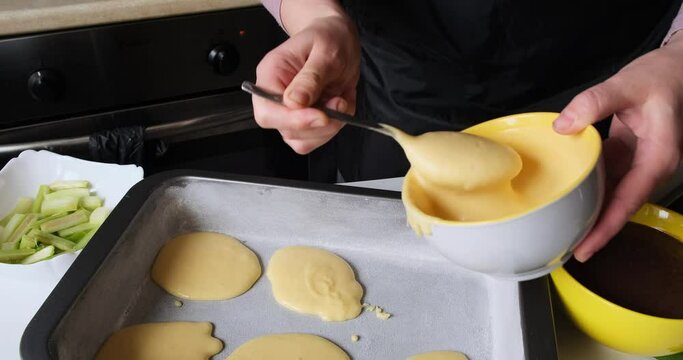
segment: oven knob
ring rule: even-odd
[[[57,100],[63,96],[65,85],[64,79],[59,72],[47,69],[39,70],[31,74],[28,80],[28,90],[34,100],[41,101],[53,101]]]
[[[237,69],[239,62],[239,55],[234,46],[227,44],[223,44],[215,47],[209,52],[208,59],[209,64],[211,65],[216,73],[223,75],[229,75]]]

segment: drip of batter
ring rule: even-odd
[[[261,274],[261,268],[258,258],[250,249],[234,238],[223,234],[208,232],[199,232],[182,235],[167,242],[160,251],[152,268],[152,279],[169,293],[180,298],[195,300],[224,300],[239,296],[251,288]]]
[[[321,359],[330,360],[351,360],[345,351],[327,339],[318,336],[307,334],[276,334],[259,337],[251,340],[237,348],[226,360],[317,360]]]
[[[522,170],[522,159],[511,147],[486,138],[465,133],[452,131],[444,131],[430,132],[417,136],[411,136],[395,128],[383,125],[393,133],[396,140],[404,150],[414,172],[424,182],[440,187],[467,191],[495,186],[499,186],[510,182]]]
[[[421,354],[410,357],[408,360],[468,360],[466,356],[460,352],[444,351],[438,351],[434,352],[425,353]]]
[[[312,247],[298,246],[291,246],[279,250],[271,257],[267,270],[267,276],[272,285],[273,294],[278,303],[291,310],[302,313],[317,315],[326,321],[340,321],[352,319],[358,316],[362,309],[360,300],[363,294],[363,290],[360,284],[356,281],[353,270],[344,259],[328,251]]]
[[[222,342],[212,336],[213,327],[211,323],[205,322],[169,322],[167,323],[150,323],[130,326],[119,330],[108,338],[97,354],[96,360],[118,360],[122,359],[131,360],[166,359],[206,360],[220,352],[223,348]]]

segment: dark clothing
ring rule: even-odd
[[[681,4],[681,0],[574,0],[570,1],[510,0],[344,0],[344,6],[358,25],[362,48],[361,80],[358,86],[358,102],[357,115],[393,125],[414,134],[443,129],[460,130],[483,121],[511,114],[532,111],[559,111],[579,92],[609,77],[635,58],[659,46]],[[346,181],[403,176],[409,165],[399,146],[392,139],[346,125],[333,142],[322,148],[317,156],[334,161]],[[605,121],[600,127],[604,134],[607,125]]]

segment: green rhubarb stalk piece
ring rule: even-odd
[[[89,188],[90,184],[87,180],[67,180],[65,181],[56,181],[49,185],[50,190],[55,191],[68,189],[79,188]]]
[[[33,200],[28,197],[20,197],[17,202],[14,209],[1,220],[0,221],[0,225],[4,226],[8,224],[12,217],[16,214],[25,214],[31,212],[32,208]]]
[[[6,242],[14,232],[16,229],[21,223],[26,215],[18,213],[13,215],[8,223],[5,227],[2,234],[2,238],[0,242]]]
[[[36,236],[24,235],[23,235],[19,243],[19,249],[32,249],[37,247],[38,243],[35,237]]]
[[[37,251],[34,249],[13,249],[11,250],[0,250],[0,262],[11,262],[15,261],[20,260],[35,253]]]
[[[80,232],[64,237],[64,238],[77,244],[82,238],[86,235],[87,231],[82,231],[84,232]]]
[[[17,249],[17,243],[15,243],[5,242],[0,245],[0,250],[8,250]]]
[[[66,196],[50,199],[45,198],[41,206],[41,212],[45,215],[49,215],[66,212],[70,212],[78,209],[79,198],[72,196]]]
[[[87,222],[81,224],[77,225],[58,231],[58,234],[60,237],[67,238],[71,235],[79,233],[84,233],[96,227],[98,225]]]
[[[32,228],[40,228],[40,225],[47,222],[52,220],[61,218],[68,215],[68,213],[58,213],[56,214],[55,214],[43,217],[40,214],[39,217],[40,219],[33,223]]]
[[[99,207],[103,206],[103,201],[100,197],[92,195],[90,196],[82,197],[81,200],[81,206],[86,209],[92,211]]]
[[[99,207],[94,210],[93,211],[90,215],[90,217],[89,222],[98,226],[104,223],[110,212],[111,211],[107,208],[103,207]]]
[[[32,225],[38,218],[37,214],[26,214],[21,222],[16,228],[12,234],[7,240],[7,242],[12,243],[18,243],[23,236],[30,230]]]
[[[25,214],[31,212],[32,205],[33,201],[33,199],[29,197],[20,197],[17,202],[15,209],[15,212],[18,213]]]
[[[88,243],[92,238],[96,232],[97,232],[98,228],[94,228],[86,233],[76,244],[75,247],[73,247],[71,251],[77,251],[83,249]]]
[[[54,255],[55,251],[55,247],[53,245],[49,245],[33,254],[28,256],[21,261],[21,264],[32,264],[49,258]]]
[[[86,197],[90,195],[89,189],[85,188],[70,188],[72,189],[67,189],[55,191],[45,195],[45,199],[53,199],[67,196],[71,196],[79,198]]]
[[[45,195],[49,193],[49,187],[46,185],[40,185],[34,201],[33,201],[31,213],[38,213],[40,212],[42,203],[44,199]]]
[[[66,229],[77,225],[89,222],[89,218],[90,214],[87,210],[81,209],[69,215],[56,219],[51,220],[40,225],[41,231],[51,233]]]
[[[45,232],[38,232],[35,236],[38,241],[47,245],[52,245],[61,250],[68,251],[74,248],[76,244],[73,242],[55,235]]]

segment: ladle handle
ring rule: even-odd
[[[329,117],[341,121],[350,125],[377,132],[387,136],[393,137],[393,134],[388,130],[377,123],[369,121],[362,121],[349,114],[343,113],[318,104],[317,104],[312,107],[320,110]],[[241,86],[242,90],[250,94],[255,95],[279,104],[283,104],[283,99],[281,94],[275,94],[263,89],[248,81],[244,81]]]

